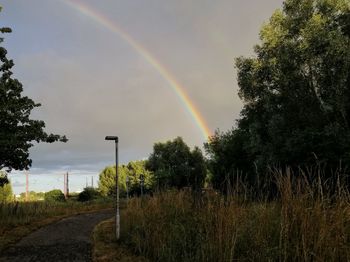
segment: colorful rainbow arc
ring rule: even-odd
[[[181,86],[177,81],[163,65],[152,56],[148,50],[147,50],[137,42],[127,33],[109,19],[97,11],[85,4],[80,1],[74,0],[64,0],[64,2],[74,9],[88,17],[92,19],[99,24],[104,27],[108,29],[119,36],[124,40],[132,47],[147,61],[151,64],[170,85],[170,86],[179,98],[181,102],[195,122],[199,128],[204,139],[206,140],[211,136],[211,132],[207,125],[205,120],[200,113]]]

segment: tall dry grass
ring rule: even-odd
[[[282,173],[275,169],[274,175],[278,198],[272,201],[245,201],[235,195],[226,198],[212,191],[208,191],[200,198],[194,198],[191,193],[185,191],[160,193],[147,199],[132,199],[123,214],[122,239],[136,252],[155,261],[350,261],[350,218],[349,193],[338,180],[335,187],[330,186],[329,182],[318,177],[312,179],[303,173],[296,175],[288,169]]]

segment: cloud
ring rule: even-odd
[[[8,3],[6,20],[15,25],[16,31],[7,42],[16,64],[14,69],[15,75],[24,85],[25,94],[43,105],[34,111],[32,117],[46,121],[46,131],[67,135],[69,143],[37,144],[30,151],[33,162],[32,172],[40,174],[56,173],[74,170],[78,172],[98,172],[106,165],[114,162],[114,145],[104,140],[105,135],[118,135],[120,139],[120,162],[124,163],[146,157],[151,153],[154,142],[168,140],[181,135],[190,146],[201,146],[203,142],[200,131],[168,83],[161,74],[120,37],[59,2],[49,2],[36,0],[30,3]],[[184,88],[212,129],[228,130],[234,123],[234,119],[238,117],[242,104],[238,98],[233,61],[235,56],[252,54],[253,46],[258,40],[258,32],[262,22],[270,16],[275,8],[281,6],[282,0],[222,1],[168,1],[152,0],[148,2],[120,1],[88,2],[95,8],[121,27],[145,48],[166,67]]]
[[[24,187],[25,185],[26,184],[17,180],[13,180],[15,181],[11,182],[11,185],[14,187]]]

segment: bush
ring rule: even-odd
[[[78,201],[84,202],[93,200],[100,196],[100,193],[95,189],[91,187],[84,188],[84,191],[81,192],[78,196]]]
[[[0,203],[7,203],[13,201],[13,194],[12,187],[10,183],[6,183],[1,186],[0,184]]]
[[[61,190],[56,189],[45,193],[44,197],[45,201],[54,201],[63,202],[65,201],[65,197]]]

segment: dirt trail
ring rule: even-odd
[[[24,238],[13,247],[8,250],[5,254],[0,257],[0,261],[16,261],[20,262],[33,261],[46,261],[50,262],[63,261],[91,261],[91,234],[94,226],[100,222],[113,216],[113,210],[109,210],[107,211],[101,211],[93,213],[83,214],[66,218],[57,222],[44,227],[32,233]]]

